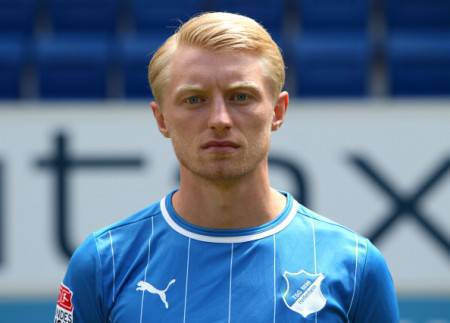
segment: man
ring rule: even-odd
[[[65,322],[64,318],[79,322],[311,322],[398,322],[398,314],[393,284],[385,262],[375,247],[366,239],[300,205],[289,193],[276,191],[269,186],[268,157],[271,132],[279,129],[283,123],[288,105],[288,93],[282,90],[284,82],[284,63],[279,50],[266,31],[252,19],[228,13],[208,13],[190,19],[155,53],[149,66],[149,80],[155,99],[151,106],[159,130],[165,137],[170,138],[180,165],[180,186],[161,200],[132,216],[89,236],[74,254],[60,290],[55,322]]]

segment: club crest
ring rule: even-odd
[[[296,273],[285,272],[283,276],[286,280],[287,286],[286,290],[283,296],[283,300],[288,308],[300,314],[305,318],[311,314],[319,311],[326,305],[326,299],[322,293],[321,288],[321,284],[325,277],[322,273],[316,274],[312,274],[302,270]]]

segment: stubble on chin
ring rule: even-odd
[[[219,184],[230,184],[243,178],[256,170],[261,163],[267,158],[267,153],[260,152],[259,154],[250,155],[248,152],[242,156],[223,155],[219,154],[206,158],[198,154],[192,159],[188,161],[181,152],[176,153],[181,166],[187,171],[195,176],[207,181]]]

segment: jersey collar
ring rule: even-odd
[[[160,202],[160,209],[165,220],[170,227],[177,232],[191,239],[207,242],[216,243],[238,243],[251,241],[261,239],[276,234],[285,228],[293,220],[298,208],[298,204],[289,193],[283,192],[287,199],[285,208],[276,218],[262,225],[255,227],[240,229],[214,229],[197,226],[186,221],[176,213],[172,203],[172,197],[176,190],[174,190],[163,198]]]

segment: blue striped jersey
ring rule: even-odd
[[[54,322],[94,323],[99,322],[178,322],[182,323],[241,322],[281,323],[300,322],[399,322],[397,303],[391,276],[382,255],[369,241],[348,229],[321,216],[301,205],[288,193],[285,209],[274,220],[257,227],[234,230],[202,228],[188,223],[176,213],[172,204],[173,191],[161,200],[128,218],[90,235],[76,251],[72,257],[60,289]]]

